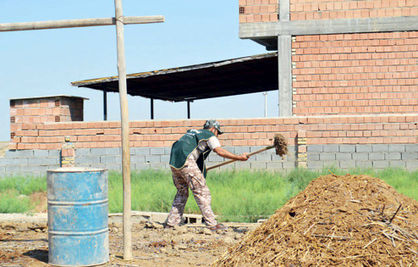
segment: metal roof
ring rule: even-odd
[[[136,73],[127,75],[127,91],[129,95],[176,102],[183,101],[191,101],[200,99],[236,95],[274,90],[278,90],[278,73],[277,52],[237,58],[220,61],[159,70],[146,72]],[[118,76],[107,77],[73,82],[71,84],[78,87],[84,87],[109,92],[118,92]]]

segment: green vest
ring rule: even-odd
[[[169,165],[177,169],[181,169],[185,164],[186,160],[193,151],[198,148],[198,144],[202,141],[206,141],[215,134],[210,131],[205,129],[197,130],[192,129],[187,131],[188,132],[172,145]],[[199,168],[206,177],[206,169],[204,161],[208,156],[211,150],[208,148],[201,153],[197,161],[196,161]]]

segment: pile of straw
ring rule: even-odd
[[[231,248],[213,264],[217,266],[264,266],[268,265],[283,266],[338,266],[417,266],[418,238],[417,232],[418,222],[418,202],[398,193],[390,186],[379,179],[363,175],[357,176],[348,175],[344,176],[328,175],[319,178],[311,182],[306,189],[290,200],[264,223],[256,229],[245,236],[242,241]]]

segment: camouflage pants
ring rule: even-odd
[[[217,224],[214,214],[211,207],[211,194],[204,177],[194,160],[187,160],[184,167],[181,169],[177,169],[171,168],[173,181],[177,189],[177,193],[174,199],[171,210],[167,219],[167,225],[173,226],[179,224],[183,215],[189,192],[188,187],[192,191],[197,204],[200,209],[205,222],[209,226],[213,226]]]

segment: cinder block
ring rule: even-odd
[[[418,170],[418,160],[409,160],[405,162],[406,164],[406,169],[412,171]]]
[[[336,158],[336,154],[334,153],[326,153],[324,152],[319,154],[320,158],[321,161],[326,160],[335,160]]]
[[[249,153],[250,151],[250,147],[246,146],[238,146],[234,148],[235,154]]]
[[[0,178],[6,175],[6,170],[5,166],[2,166],[0,161]]]
[[[49,156],[49,151],[47,150],[34,150],[34,157],[43,157],[45,158]]]
[[[154,156],[146,155],[145,158],[146,163],[151,163],[149,164],[157,163],[161,163],[161,156]]]
[[[372,168],[373,166],[372,162],[370,161],[362,160],[360,161],[356,161],[356,167],[361,168]]]
[[[100,162],[104,164],[105,164],[105,166],[113,164],[117,164],[121,165],[121,160],[122,160],[120,156],[112,155],[102,155],[104,156],[100,156]]]
[[[90,148],[80,148],[75,150],[76,155],[82,156],[86,155],[90,155],[91,151],[90,153]]]
[[[259,150],[266,147],[264,146],[252,146],[254,147],[250,147],[250,152],[254,152]]]
[[[337,168],[339,165],[337,161],[323,161],[324,168]]]
[[[418,152],[418,144],[406,144],[405,147],[405,151],[408,152]]]
[[[131,161],[131,163],[145,163],[145,155],[134,155],[130,157]]]
[[[374,161],[372,162],[373,168],[382,169],[389,167],[389,162],[387,161]]]
[[[78,156],[76,155],[75,161],[77,166],[94,166],[100,164],[100,157],[91,155],[89,156]]]
[[[331,144],[327,145],[324,145],[323,151],[326,152],[338,152],[339,150],[339,145],[335,144]]]
[[[168,155],[162,155],[161,158],[161,162],[163,163],[167,163],[168,165],[170,158],[170,156]]]
[[[353,155],[352,153],[352,158],[355,160],[369,160],[369,153],[354,153]]]
[[[323,167],[323,162],[321,161],[308,161],[307,166],[310,169],[322,169]]]
[[[105,168],[109,170],[122,172],[122,166],[119,164],[107,164]]]
[[[399,152],[390,152],[392,153],[387,153],[386,155],[386,159],[391,160],[401,160],[401,153]]]
[[[150,166],[151,169],[162,170],[169,169],[169,168],[168,164],[158,163],[151,163]]]
[[[8,158],[16,158],[17,156],[17,151],[15,150],[7,150],[5,153],[5,157]]]
[[[251,169],[266,169],[267,167],[266,163],[264,162],[251,162]]]
[[[340,145],[339,148],[339,152],[347,153],[350,152],[355,152],[356,150],[356,149],[355,145]]]
[[[320,160],[319,153],[308,153],[307,157],[308,161],[315,161]]]
[[[269,162],[271,163],[267,163],[267,168],[270,170],[274,169],[275,170],[279,170],[283,169],[283,163],[281,162]]]
[[[164,154],[169,155],[171,152],[171,147],[165,147],[164,150]]]
[[[340,168],[345,169],[351,169],[356,167],[356,161],[354,160],[344,160],[339,162]]]
[[[350,153],[336,153],[336,160],[351,160],[352,158],[352,154]]]
[[[356,152],[372,152],[372,146],[369,144],[362,145],[358,144],[356,146]]]
[[[308,145],[307,147],[307,151],[310,152],[323,152],[324,150],[324,146],[322,145]]]
[[[406,163],[404,161],[400,160],[393,160],[389,162],[389,166],[391,167],[400,168],[404,168],[406,167]]]
[[[390,150],[388,150],[390,153],[395,152],[405,152],[405,145],[401,144],[389,144],[389,148],[388,149]]]
[[[372,151],[375,152],[388,152],[389,150],[389,145],[387,144],[372,144]]]
[[[54,166],[58,167],[60,163],[59,160],[59,158],[33,158],[28,160],[28,165],[31,166],[37,166],[35,165],[42,166]]]
[[[60,156],[60,150],[48,150],[48,157],[51,158],[59,158]]]
[[[251,163],[247,161],[244,162],[240,161],[235,163],[235,168],[238,169],[250,169],[251,167]],[[216,169],[219,170],[221,169]]]
[[[165,153],[165,149],[160,147],[156,147],[158,148],[150,148],[150,154],[153,155],[164,155]]]
[[[267,153],[261,153],[259,154],[253,156],[253,157],[255,156],[255,160],[258,161],[266,161],[270,162],[272,159],[271,154]]]
[[[402,160],[418,160],[418,152],[402,152],[401,154]]]
[[[131,148],[130,150],[130,154],[133,155],[150,155],[150,148],[143,147],[140,147],[136,148]]]
[[[369,159],[372,160],[384,160],[385,158],[385,153],[381,153],[373,152],[374,153],[369,153]]]
[[[283,164],[283,169],[291,169],[296,168],[296,162],[294,161],[284,161]]]

